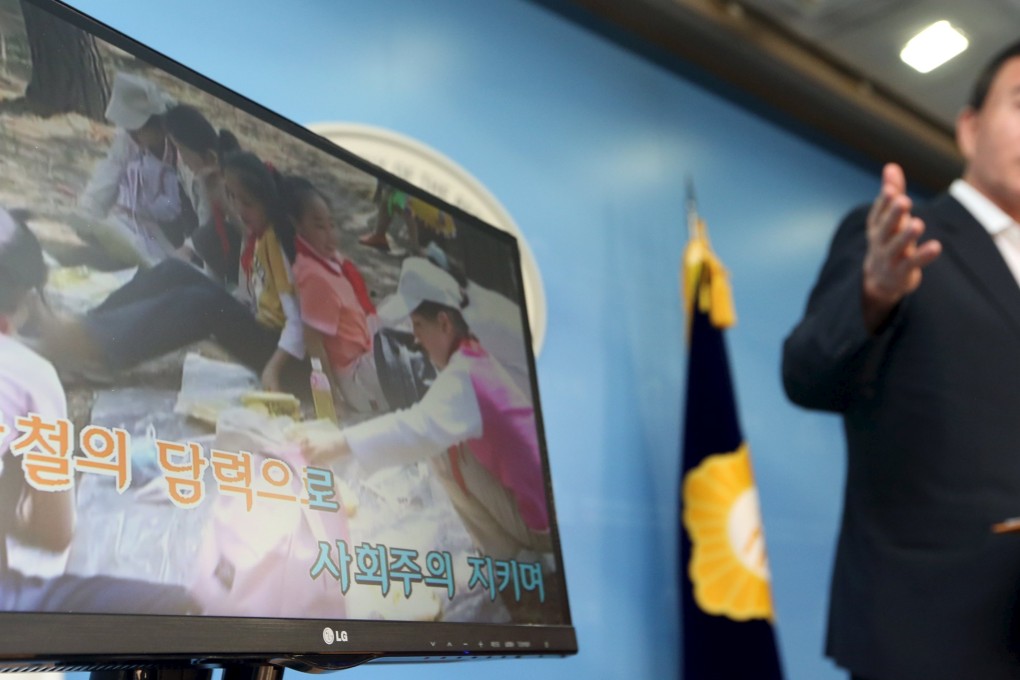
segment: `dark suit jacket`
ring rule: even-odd
[[[992,535],[991,524],[1020,514],[1020,289],[989,235],[954,198],[944,194],[916,213],[926,222],[925,236],[941,240],[944,253],[925,270],[920,288],[903,301],[877,337],[866,333],[861,314],[861,283],[867,207],[853,211],[839,227],[804,316],[784,344],[783,377],[788,396],[802,406],[842,413],[847,441],[848,461],[843,513],[831,589],[827,653],[840,665],[865,678],[907,680],[1020,678],[1020,628],[1015,622],[1020,591],[1020,534]]]

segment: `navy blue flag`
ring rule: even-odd
[[[692,238],[684,255],[683,278],[688,334],[687,386],[682,457],[680,513],[680,575],[683,680],[767,680],[783,678],[775,639],[771,589],[758,498],[747,445],[740,428],[723,331],[736,322],[726,270],[712,252],[702,222],[694,220]]]

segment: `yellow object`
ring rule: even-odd
[[[448,238],[456,237],[456,226],[452,219],[449,215],[433,205],[410,195],[407,199],[407,209],[423,224],[435,232]]]
[[[310,376],[311,388],[316,418],[337,422],[337,416],[330,383],[328,377],[324,372],[319,358],[314,357],[311,359],[312,369]]]
[[[683,523],[691,539],[692,553],[689,565],[689,575],[693,585],[695,601],[702,610],[712,615],[724,615],[739,622],[754,619],[772,619],[773,611],[769,583],[769,573],[757,491],[754,483],[747,444],[743,443],[736,451],[708,456],[685,477],[683,484]]]
[[[188,416],[195,419],[211,425],[215,427],[221,408],[215,405],[198,403],[191,405],[187,413]]]
[[[60,267],[50,272],[47,281],[50,286],[60,289],[66,288],[82,282],[88,280],[91,271],[87,266],[79,265],[80,266]]]
[[[685,249],[682,264],[681,283],[687,321],[689,326],[694,309],[693,305],[697,303],[699,312],[707,313],[713,326],[720,329],[728,328],[736,323],[736,315],[727,271],[711,248],[704,222],[699,217],[694,221],[692,236]],[[698,300],[694,300],[696,292]]]
[[[271,416],[289,416],[300,421],[300,402],[294,395],[286,393],[262,391],[253,391],[243,395],[240,400],[244,406],[253,410],[266,413]]]
[[[282,329],[287,320],[280,295],[294,295],[294,288],[289,265],[281,244],[274,230],[270,229],[259,236],[255,245],[251,276],[246,282],[248,294],[255,303],[257,320],[271,329]]]

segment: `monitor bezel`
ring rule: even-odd
[[[516,238],[296,123],[59,0],[24,0],[155,67],[362,171],[398,189],[436,205],[462,223],[505,242],[511,249],[520,304],[551,525],[554,553],[559,561],[556,575],[563,625],[258,618],[190,616],[0,612],[0,670],[87,670],[163,666],[224,667],[236,664],[271,664],[310,672],[339,669],[374,660],[411,661],[495,658],[556,657],[577,653],[578,645],[570,613],[550,471],[531,335],[524,293],[520,252]],[[323,639],[326,627],[345,634],[330,645]]]

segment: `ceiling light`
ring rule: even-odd
[[[965,50],[969,43],[967,38],[946,20],[941,20],[930,25],[911,38],[906,44],[900,54],[901,60],[921,73],[927,73],[948,61]]]

